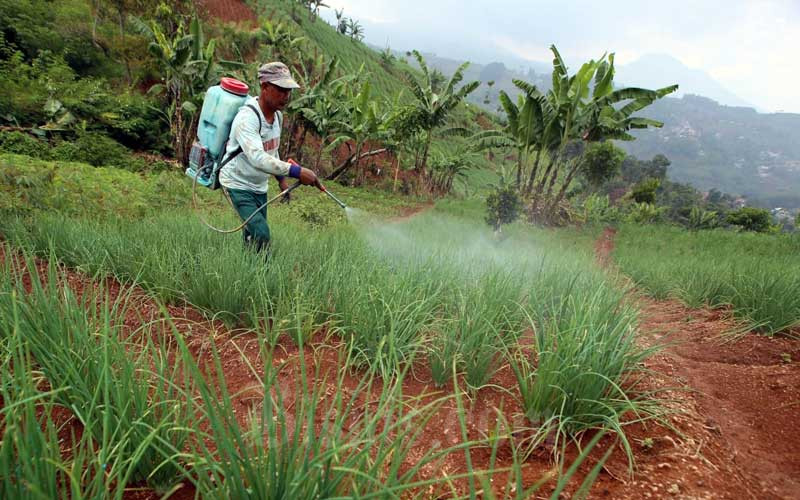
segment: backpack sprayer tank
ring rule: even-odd
[[[224,154],[230,131],[231,124],[238,111],[245,103],[249,89],[246,84],[233,78],[221,78],[220,84],[209,88],[206,93],[200,115],[197,132],[197,140],[190,150],[189,166],[186,170],[186,175],[196,180],[198,184],[215,189],[217,188],[217,170]]]

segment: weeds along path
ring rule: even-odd
[[[736,340],[723,336],[737,327],[721,310],[687,309],[676,300],[659,301],[636,296],[642,312],[640,341],[645,345],[668,344],[666,348],[650,358],[646,364],[660,384],[681,389],[670,392],[673,408],[681,412],[673,418],[683,435],[674,442],[666,443],[668,436],[652,436],[654,453],[667,456],[683,450],[685,456],[678,462],[665,462],[642,474],[644,483],[671,483],[679,486],[671,492],[687,497],[706,496],[696,494],[704,490],[714,498],[730,498],[787,499],[800,497],[800,362],[800,342],[780,337],[770,338],[750,333]],[[596,243],[596,254],[600,264],[611,265],[614,231],[608,228]]]

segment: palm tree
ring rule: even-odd
[[[607,61],[605,56],[598,61],[585,64],[571,82],[570,89],[578,98],[574,99],[573,130],[564,131],[573,140],[587,142],[611,140],[631,140],[635,139],[628,132],[633,129],[640,129],[652,127],[661,128],[663,123],[650,119],[630,116],[647,107],[657,100],[677,90],[679,85],[674,85],[655,90],[636,88],[628,88],[614,89],[613,80],[615,72],[614,65],[614,54],[610,54]],[[549,205],[545,214],[552,217],[580,167],[581,160],[576,158],[565,172],[558,194],[551,198],[552,179],[548,191]],[[552,46],[556,58],[560,60],[557,50]],[[593,79],[594,85],[590,86]],[[588,101],[584,101],[590,95]]]
[[[380,62],[383,67],[389,72],[391,72],[395,59],[395,57],[392,52],[388,44],[385,49],[379,53],[380,57]]]
[[[343,16],[344,9],[338,9],[340,10],[335,9],[336,24],[336,28],[339,33],[343,35],[347,33],[347,24],[346,20]]]
[[[329,8],[329,5],[325,4],[323,0],[308,0],[308,7],[310,11],[310,21],[315,22],[321,8]]]
[[[437,85],[434,74],[429,71],[423,57],[418,51],[414,50],[413,53],[419,65],[423,75],[422,82],[418,81],[414,74],[407,71],[406,74],[412,93],[416,100],[415,107],[416,121],[426,134],[423,152],[420,161],[416,164],[416,168],[424,178],[426,174],[426,167],[434,130],[447,124],[450,112],[481,84],[476,81],[464,85],[456,91],[456,87],[463,79],[463,74],[469,63],[462,64],[444,85]]]

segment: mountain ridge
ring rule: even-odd
[[[693,94],[708,97],[724,105],[742,107],[758,108],[738,96],[703,70],[689,67],[677,59],[667,54],[645,54],[633,62],[617,66],[616,80],[623,86],[632,86],[650,88],[659,88],[678,83],[680,87],[675,96],[679,97],[688,94]]]

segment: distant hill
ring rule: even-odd
[[[677,83],[681,87],[674,97],[680,97],[687,94],[702,95],[727,106],[755,107],[730,91],[704,71],[690,68],[671,56],[663,54],[648,54],[631,63],[617,66],[615,79],[619,86],[631,86],[649,88],[661,88]],[[501,62],[493,62],[489,64],[472,64],[467,76],[485,82],[492,79],[496,81],[495,88],[502,88],[510,94],[515,93],[516,89],[510,81],[514,78],[520,78],[535,84],[543,91],[548,90],[550,85],[550,73],[552,66],[550,62],[527,61],[523,66],[511,67]],[[422,52],[431,64],[447,74],[451,74],[462,61]],[[491,75],[483,75],[484,69],[492,69]]]
[[[683,98],[663,98],[645,111],[644,115],[665,122],[665,128],[636,132],[637,141],[621,144],[628,152],[646,160],[659,153],[665,154],[672,162],[669,172],[670,179],[691,183],[702,189],[716,188],[727,192],[746,195],[752,202],[771,207],[800,208],[800,114],[761,114],[751,108],[723,106],[711,99],[687,94]],[[282,12],[284,20],[296,25],[321,53],[339,57],[345,70],[356,71],[363,63],[370,73],[377,94],[386,97],[392,96],[406,87],[402,73],[407,59],[404,52],[393,52],[397,60],[387,65],[376,51],[340,35],[324,21],[310,22],[305,15],[298,17],[296,23],[290,20],[289,7],[279,0],[260,0],[261,7],[272,13]],[[536,84],[543,92],[550,88],[550,75],[542,65],[527,70],[511,69],[501,62],[486,64],[471,64],[465,75],[465,83],[476,79],[484,84],[469,97],[471,102],[493,111],[498,107],[497,95],[501,89],[514,96],[518,93],[511,80],[518,78]],[[641,86],[659,87],[675,82],[706,89],[719,95],[725,92],[725,88],[715,88],[711,79],[686,68],[677,62],[655,56],[637,62],[640,69],[655,63],[659,69],[652,69],[652,84],[639,80]],[[424,54],[430,66],[450,75],[463,61]],[[625,79],[630,66],[620,68],[617,80],[632,86],[638,82]],[[490,81],[496,82],[491,89],[485,84]],[[730,94],[727,98],[736,102],[737,97]],[[467,119],[467,114],[461,112],[460,119]]]
[[[680,97],[687,94],[701,95],[712,99],[724,105],[754,107],[727,89],[705,72],[701,70],[689,68],[677,59],[665,54],[648,54],[633,62],[618,66],[615,79],[621,86],[631,86],[649,88],[660,88],[677,83],[681,86],[675,97]]]
[[[672,162],[669,172],[671,179],[690,183],[702,189],[717,188],[727,192],[745,195],[751,203],[772,207],[800,208],[800,114],[781,113],[763,114],[751,108],[724,106],[708,98],[692,95],[687,95],[681,98],[664,98],[646,109],[645,116],[665,122],[663,129],[635,131],[636,141],[619,143],[628,152],[642,158],[649,158],[658,153],[666,155]]]

